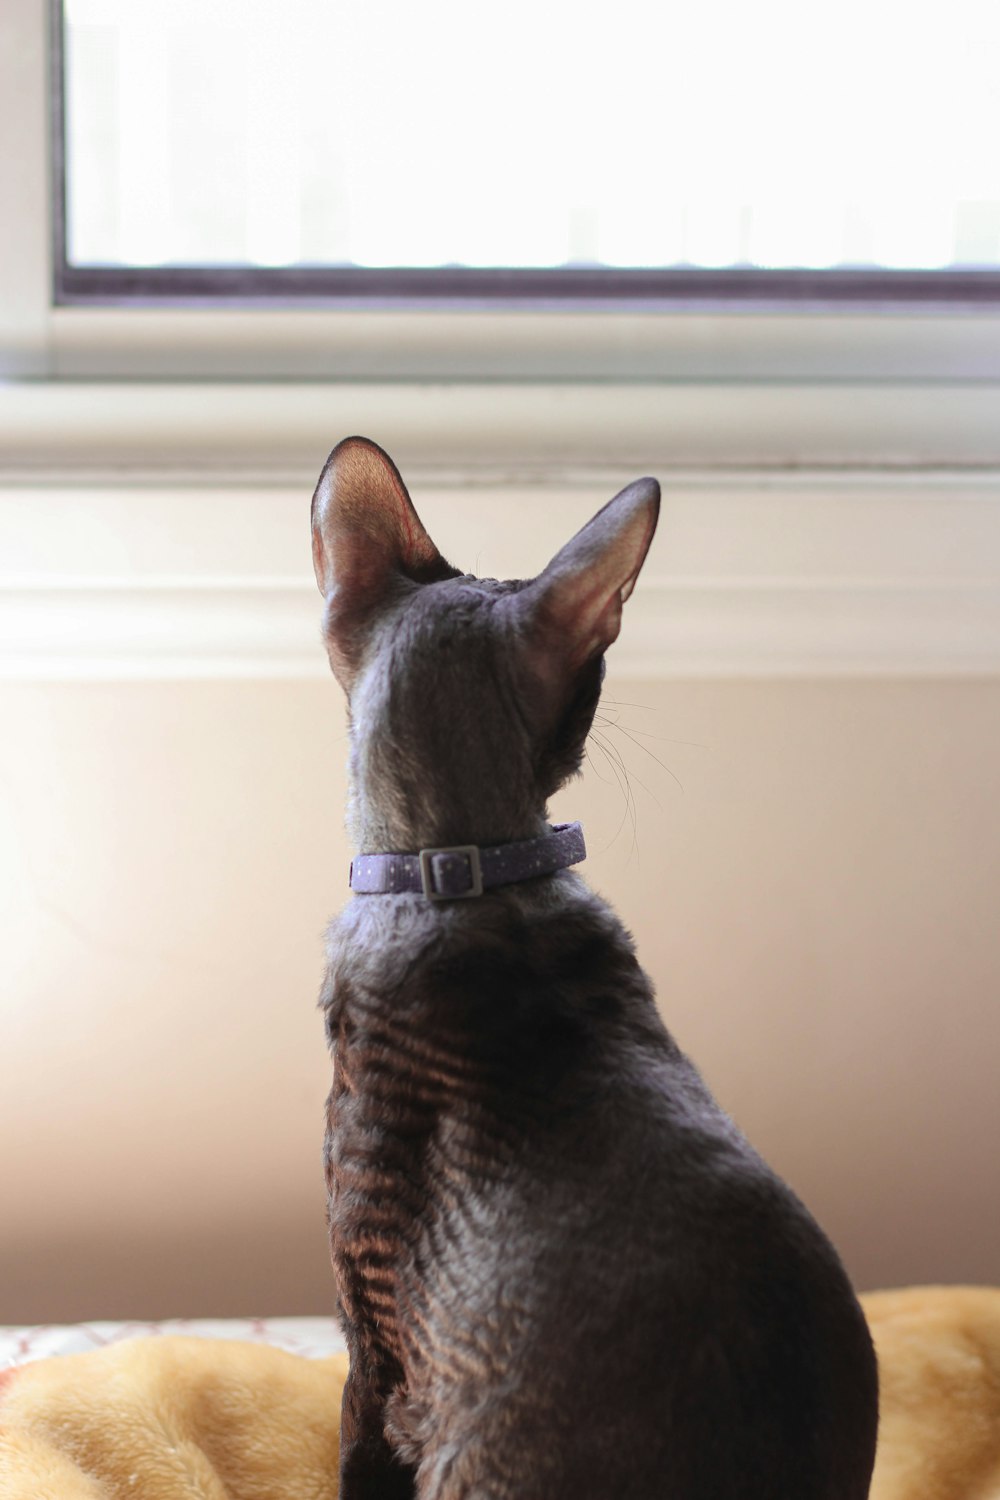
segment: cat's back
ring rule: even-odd
[[[442,1147],[437,1166],[447,1190],[433,1204],[410,1284],[416,1334],[407,1398],[397,1404],[398,1432],[409,1435],[411,1453],[462,1454],[462,1471],[428,1492],[442,1499],[478,1493],[532,1500],[602,1500],[609,1494],[651,1500],[863,1500],[875,1441],[875,1370],[867,1330],[840,1262],[805,1210],[721,1119],[679,1122],[671,1109],[653,1130],[633,1131],[627,1111],[598,1113],[590,1126],[574,1119],[546,1136],[547,1155],[463,1198],[455,1159]],[[560,1149],[564,1139],[587,1156],[569,1171]],[[702,1170],[678,1169],[677,1150],[694,1151]],[[483,1474],[493,1475],[493,1488],[476,1488]]]
[[[600,1500],[611,1494],[653,1500],[863,1500],[874,1446],[875,1372],[866,1328],[838,1259],[806,1212],[764,1166],[726,1140],[726,1127],[707,1121],[679,1137],[668,1115],[657,1130],[633,1135],[626,1119],[617,1142],[601,1149],[595,1132],[574,1121],[566,1129],[590,1156],[585,1169],[565,1170],[558,1131],[549,1133],[546,1163],[495,1177],[465,1192],[457,1163],[475,1158],[476,1146],[467,1137],[457,1158],[442,1144],[436,1164],[443,1190],[432,1202],[403,1302],[415,1335],[406,1396],[396,1404],[397,1429],[413,1455],[461,1454],[460,1469],[433,1494],[442,1500],[474,1494],[534,1500]],[[693,1145],[704,1162],[714,1155],[711,1179],[678,1171],[673,1152]],[[615,1129],[609,1114],[598,1129]]]
[[[394,1201],[413,1205],[412,1225],[401,1230],[392,1315],[406,1372],[406,1395],[394,1403],[396,1439],[411,1453],[461,1453],[470,1473],[496,1469],[495,1495],[662,1497],[673,1484],[686,1500],[800,1496],[853,1500],[863,1495],[861,1445],[842,1442],[843,1427],[870,1425],[874,1372],[864,1323],[838,1258],[806,1211],[725,1116],[664,1027],[627,935],[610,910],[570,876],[535,906],[521,895],[479,917],[472,941],[454,913],[431,933],[424,913],[378,915],[362,956],[352,923],[339,993],[346,1050],[360,1060],[381,1048],[371,1077],[350,1065],[355,1093],[337,1138],[347,1156],[364,1147],[399,1168]],[[389,1088],[407,1111],[403,1160],[396,1130],[386,1159]],[[538,1489],[509,1469],[513,1432],[534,1465]],[[708,1461],[720,1429],[741,1435]],[[443,1500],[467,1490],[427,1488]]]

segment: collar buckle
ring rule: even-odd
[[[423,848],[418,854],[419,868],[422,891],[427,898],[437,901],[472,898],[484,894],[479,846],[473,845]]]

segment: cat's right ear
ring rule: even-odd
[[[620,632],[623,605],[632,592],[647,553],[658,519],[660,490],[655,478],[637,479],[613,499],[555,556],[546,569],[517,596],[514,603],[535,675],[555,701],[585,667],[601,658]]]
[[[354,674],[371,619],[400,578],[423,584],[458,575],[442,557],[419,519],[396,465],[379,446],[363,437],[348,437],[335,447],[324,466],[312,502],[312,549],[316,579],[327,606],[323,627],[334,673],[346,688]]]

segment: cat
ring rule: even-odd
[[[349,698],[351,879],[357,892],[330,928],[322,1001],[334,1066],[325,1148],[331,1254],[351,1365],[342,1410],[340,1500],[861,1500],[868,1494],[877,1427],[877,1372],[866,1323],[835,1251],[803,1206],[745,1141],[666,1030],[623,924],[569,867],[583,851],[576,831],[548,827],[546,801],[580,766],[610,648],[657,525],[659,485],[642,478],[613,498],[532,581],[497,582],[459,573],[429,539],[393,461],[371,441],[349,437],[330,454],[312,501],[313,551],[330,666]]]

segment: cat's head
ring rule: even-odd
[[[324,634],[331,665],[349,700],[352,729],[350,830],[359,849],[408,850],[432,845],[501,843],[543,832],[547,798],[578,769],[600,693],[604,653],[619,634],[623,604],[633,589],[656,526],[660,488],[654,479],[640,479],[621,492],[567,543],[536,579],[502,582],[462,574],[444,560],[421,523],[397,469],[382,449],[354,436],[337,445],[322,472],[312,503],[313,553],[317,581],[325,601]]]

